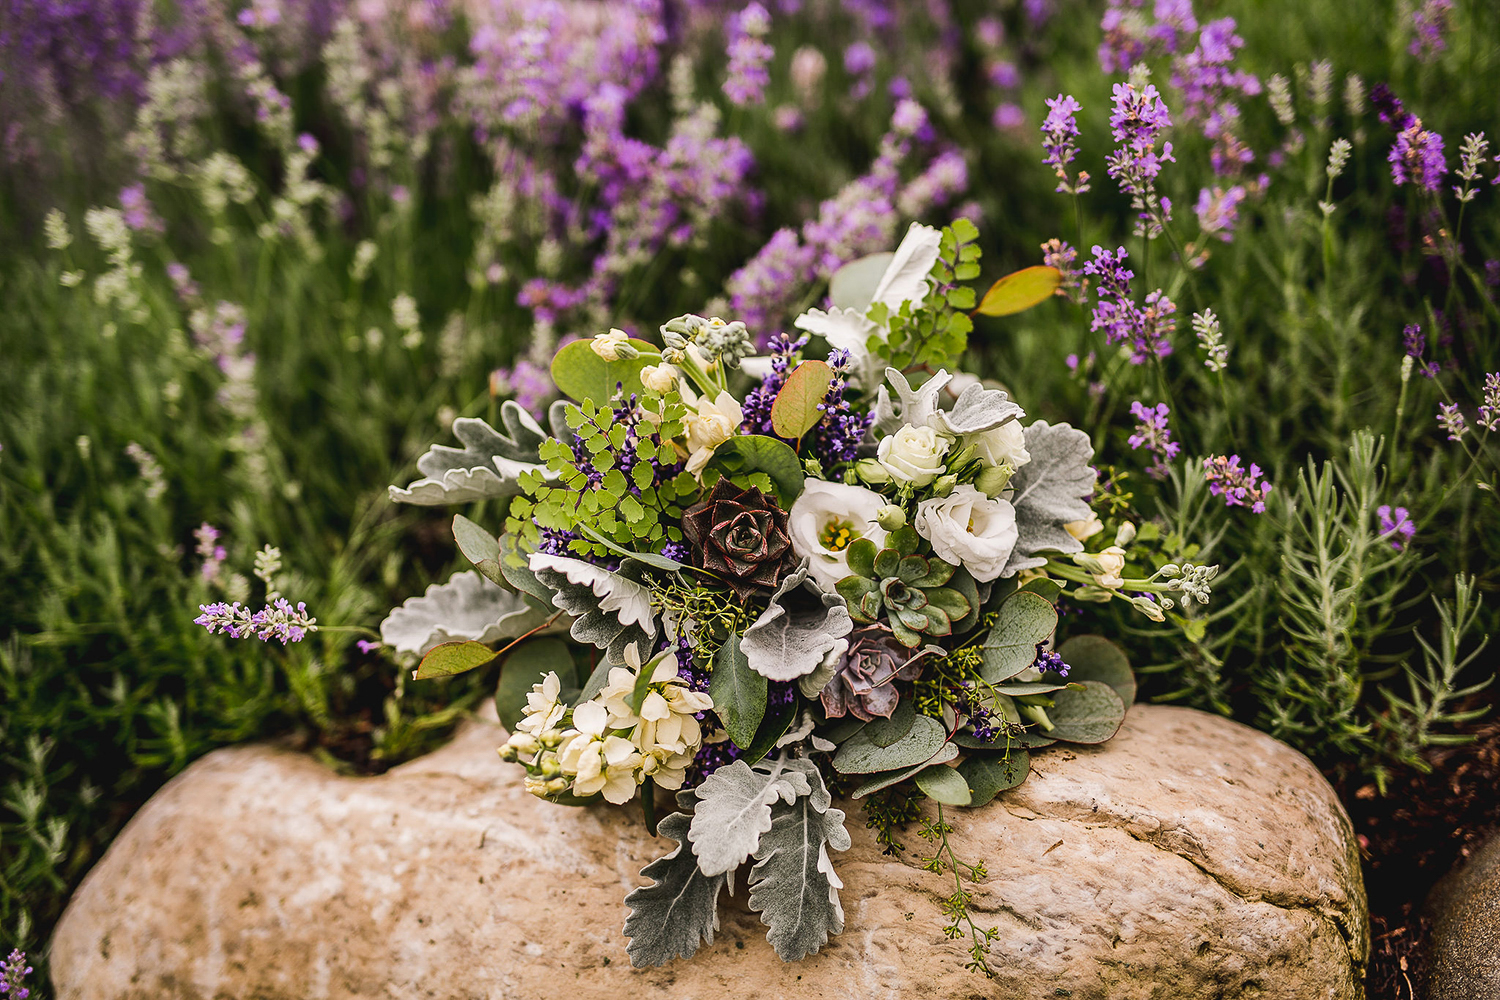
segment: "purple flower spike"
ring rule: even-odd
[[[1437,191],[1447,170],[1442,137],[1436,133],[1424,129],[1420,119],[1412,116],[1400,133],[1388,156],[1394,182],[1398,186],[1411,182],[1428,191]]]
[[[1407,544],[1416,532],[1416,525],[1410,520],[1407,508],[1399,507],[1393,508],[1389,505],[1381,505],[1376,511],[1380,524],[1380,537],[1389,537],[1390,546],[1397,552],[1404,551]]]
[[[1081,170],[1076,180],[1071,179],[1067,168],[1077,155],[1076,138],[1079,134],[1075,115],[1082,108],[1078,101],[1070,95],[1059,94],[1056,98],[1045,99],[1049,111],[1041,127],[1045,157],[1044,164],[1052,167],[1059,181],[1056,192],[1068,194],[1079,194],[1089,191],[1088,173]]]
[[[1265,499],[1273,490],[1272,484],[1261,479],[1262,471],[1258,465],[1251,463],[1248,471],[1240,467],[1240,455],[1204,458],[1205,479],[1212,495],[1224,497],[1226,507],[1249,506],[1253,513],[1262,513],[1266,510]]]
[[[1137,401],[1132,403],[1131,412],[1138,420],[1135,431],[1127,440],[1133,450],[1146,449],[1156,460],[1147,471],[1155,479],[1162,480],[1166,478],[1170,470],[1168,463],[1177,457],[1181,449],[1180,444],[1171,440],[1172,433],[1168,425],[1169,407],[1164,403],[1157,404],[1154,409]]]

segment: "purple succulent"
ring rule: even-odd
[[[878,717],[890,718],[899,702],[899,694],[895,686],[896,680],[913,681],[921,674],[920,653],[914,653],[894,637],[890,630],[882,626],[873,626],[855,631],[834,677],[822,691],[821,700],[828,718],[836,718],[851,714],[866,722]]]

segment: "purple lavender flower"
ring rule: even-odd
[[[1468,429],[1466,420],[1456,403],[1440,403],[1439,408],[1439,413],[1436,418],[1442,430],[1446,432],[1450,441],[1460,441]]]
[[[1050,672],[1066,678],[1071,668],[1057,652],[1046,648],[1046,643],[1037,644],[1037,657],[1034,668],[1044,673]]]
[[[1078,251],[1068,243],[1060,239],[1054,238],[1040,245],[1043,252],[1043,265],[1056,268],[1061,276],[1061,281],[1055,293],[1079,305],[1086,304],[1088,283],[1076,265]]]
[[[1436,192],[1447,169],[1444,154],[1444,142],[1439,134],[1423,129],[1420,119],[1412,116],[1399,135],[1388,156],[1394,182],[1398,187],[1410,181],[1428,191]]]
[[[1188,120],[1206,120],[1215,112],[1234,107],[1229,103],[1231,94],[1254,96],[1261,92],[1260,82],[1254,75],[1229,68],[1236,51],[1245,45],[1243,39],[1235,33],[1236,23],[1234,18],[1226,17],[1204,24],[1194,51],[1173,62],[1172,82],[1183,94],[1183,116]],[[1234,109],[1230,117],[1238,117],[1238,110]]]
[[[1240,467],[1240,455],[1227,456],[1217,456],[1204,459],[1205,479],[1212,495],[1224,497],[1226,507],[1249,506],[1253,513],[1263,513],[1265,509],[1265,499],[1273,489],[1273,485],[1261,479],[1262,471],[1258,465],[1251,463],[1248,471]]]
[[[1487,431],[1493,431],[1500,430],[1500,372],[1492,372],[1485,375],[1483,403],[1478,408],[1478,425]]]
[[[843,55],[843,63],[845,71],[852,79],[850,97],[857,101],[862,100],[867,97],[873,88],[873,71],[877,62],[877,57],[874,49],[864,41],[857,41],[846,48]]]
[[[1096,245],[1092,249],[1095,258],[1084,265],[1084,273],[1096,277],[1097,300],[1091,314],[1091,331],[1103,330],[1108,344],[1130,343],[1133,349],[1131,363],[1141,364],[1151,357],[1163,358],[1172,353],[1171,335],[1175,330],[1175,305],[1160,288],[1148,294],[1143,308],[1134,302],[1130,288],[1133,272],[1124,266],[1128,256],[1124,246],[1111,253]]]
[[[1425,363],[1421,361],[1426,349],[1426,339],[1419,324],[1407,324],[1403,330],[1403,344],[1406,355],[1414,359],[1418,371],[1425,377],[1431,379],[1436,377],[1440,371],[1440,366],[1434,361]]]
[[[992,124],[994,128],[1001,131],[1019,129],[1025,126],[1025,117],[1024,110],[1017,104],[1011,101],[1004,101],[997,105],[992,116]]]
[[[278,638],[284,645],[302,640],[310,632],[317,631],[316,619],[307,616],[305,603],[299,602],[294,608],[285,598],[277,598],[274,603],[254,612],[237,601],[232,604],[221,602],[200,606],[201,615],[193,621],[205,627],[211,634],[224,633],[235,639],[254,637],[263,642]]]
[[[6,959],[0,962],[0,993],[12,1000],[26,1000],[31,995],[23,980],[34,971],[32,966],[26,964],[26,956],[20,949],[14,949]]]
[[[122,188],[119,197],[126,226],[135,232],[162,233],[165,227],[161,219],[157,215],[147,197],[142,183]]]
[[[510,369],[500,368],[491,372],[489,383],[491,396],[513,398],[522,408],[535,415],[544,415],[547,406],[557,395],[557,390],[548,370],[523,357]]]
[[[768,64],[774,56],[774,50],[764,39],[770,28],[770,18],[764,7],[752,0],[741,12],[730,19],[729,67],[723,89],[733,104],[741,106],[763,103],[765,88],[769,82]]]
[[[1148,84],[1140,92],[1131,84],[1115,84],[1113,91],[1114,108],[1110,121],[1114,139],[1123,145],[1107,157],[1107,173],[1119,183],[1122,193],[1130,195],[1139,219],[1135,233],[1152,238],[1160,234],[1162,225],[1171,218],[1170,200],[1157,195],[1154,184],[1163,162],[1175,162],[1170,141],[1163,141],[1159,153],[1156,145],[1163,131],[1172,124],[1169,112],[1154,85]]]
[[[1200,227],[1205,234],[1213,234],[1225,242],[1230,241],[1239,220],[1239,206],[1248,193],[1243,185],[1235,185],[1227,190],[1216,185],[1212,190],[1205,188],[1201,189],[1195,210]]]
[[[1075,158],[1077,153],[1076,138],[1080,133],[1076,123],[1076,113],[1081,110],[1081,105],[1072,96],[1060,94],[1055,98],[1045,99],[1049,111],[1041,127],[1045,156],[1044,164],[1052,167],[1059,182],[1055,190],[1059,193],[1080,194],[1089,191],[1087,171],[1080,171],[1076,181],[1071,179],[1067,167]]]
[[[1452,0],[1424,0],[1412,14],[1413,36],[1407,51],[1424,63],[1433,61],[1439,53],[1447,49],[1445,35],[1450,26],[1450,15],[1453,8]]]
[[[225,547],[217,543],[222,534],[218,529],[204,521],[200,527],[194,530],[194,536],[197,542],[195,551],[203,560],[200,570],[200,576],[207,583],[216,584],[222,581],[223,565],[227,558],[227,551]]]
[[[1172,441],[1172,433],[1168,425],[1169,409],[1166,403],[1158,403],[1154,409],[1136,401],[1131,404],[1131,412],[1138,422],[1134,432],[1127,440],[1133,450],[1145,449],[1154,457],[1154,463],[1147,469],[1149,475],[1158,480],[1166,479],[1170,471],[1169,462],[1177,457],[1181,449],[1180,444]]]
[[[1174,54],[1178,51],[1184,39],[1198,29],[1191,0],[1156,0],[1150,18],[1144,12],[1144,0],[1110,0],[1101,21],[1104,37],[1098,51],[1101,67],[1105,73],[1126,73],[1135,64],[1153,56]]]
[[[1380,121],[1399,132],[1406,128],[1412,116],[1404,110],[1403,103],[1387,84],[1382,82],[1374,85],[1369,95],[1372,106],[1376,109]]]
[[[356,640],[356,646],[361,653],[368,654],[375,652],[381,649],[383,645],[380,641],[362,640]]]
[[[1389,537],[1390,546],[1397,552],[1402,552],[1416,532],[1416,525],[1409,518],[1409,514],[1406,508],[1400,507],[1393,508],[1389,505],[1381,505],[1376,511],[1380,524],[1379,537]]]

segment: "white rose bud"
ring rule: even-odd
[[[877,514],[876,519],[879,526],[887,531],[895,531],[905,526],[907,522],[906,514],[902,507],[892,504],[888,504],[881,508]]]
[[[642,369],[640,374],[643,385],[648,389],[660,393],[667,393],[675,387],[679,374],[678,370],[671,364],[664,363],[659,365],[647,365]]]
[[[933,487],[934,492],[939,496],[945,497],[952,493],[957,484],[957,476],[949,473],[940,477],[934,482]]]
[[[628,344],[629,337],[624,331],[617,329],[611,329],[608,333],[595,335],[590,343],[594,353],[604,360],[611,362],[627,358],[638,356],[638,352]]]
[[[872,484],[882,484],[890,482],[892,478],[881,463],[875,459],[862,459],[855,463],[854,470],[860,480]]]
[[[950,440],[939,435],[932,427],[917,427],[907,425],[880,442],[877,454],[878,461],[895,481],[920,487],[929,485],[947,469],[942,458],[950,446]]]
[[[1007,489],[1015,470],[1008,465],[1001,465],[984,468],[975,479],[975,487],[990,497],[997,497]]]
[[[967,441],[970,446],[974,447],[979,458],[988,466],[1010,465],[1013,471],[1029,463],[1031,457],[1025,446],[1024,429],[1018,420],[1012,420],[990,430],[968,436]]]

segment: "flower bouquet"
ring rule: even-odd
[[[949,370],[966,346],[972,316],[1012,313],[1054,293],[1060,272],[1035,267],[1000,280],[976,305],[977,231],[963,219],[942,230],[914,224],[896,251],[853,262],[832,277],[829,308],[806,312],[759,357],[745,324],[685,315],[660,326],[660,345],[615,330],[561,347],[550,369],[559,392],[545,428],[513,401],[500,407],[501,430],[465,417],[452,426],[464,448],[435,446],[417,463],[425,478],[391,492],[396,501],[430,504],[499,499],[507,511],[501,533],[456,516],[455,541],[474,567],[395,610],[382,626],[384,644],[415,661],[417,678],[444,676],[504,658],[496,706],[511,735],[499,754],[522,767],[527,790],[561,805],[640,802],[655,833],[657,789],[675,790],[677,809],[658,824],[679,846],[642,871],[655,883],[627,895],[629,952],[635,965],[659,965],[713,940],[720,892],[749,864],[749,899],[780,958],[792,962],[818,950],[844,923],[832,853],[851,845],[834,793],[881,803],[870,815],[889,845],[891,824],[915,819],[923,797],[946,807],[979,806],[1026,779],[1030,753],[1054,743],[1100,744],[1116,733],[1136,688],[1123,653],[1099,637],[1074,637],[1054,651],[1058,599],[1127,601],[1158,621],[1174,606],[1173,592],[1206,603],[1214,567],[1166,565],[1147,577],[1128,578],[1129,522],[1103,547],[1090,436],[1064,423],[1030,422],[1006,392]],[[813,335],[827,342],[826,357],[803,357]]]

